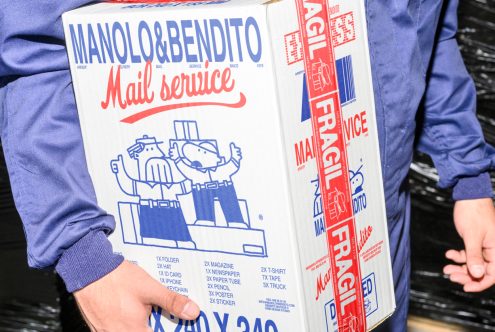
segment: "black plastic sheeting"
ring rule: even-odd
[[[450,193],[445,191],[439,191],[435,186],[437,175],[431,164],[429,158],[423,155],[417,155],[412,169],[410,182],[412,189],[412,221],[411,225],[412,249],[412,267],[410,313],[415,315],[465,326],[470,331],[495,331],[495,287],[481,293],[463,293],[461,286],[455,284],[442,274],[443,266],[450,262],[444,258],[444,253],[449,249],[462,248],[463,244],[455,230],[453,224],[452,213],[453,203],[450,198]]]
[[[410,178],[412,197],[412,222],[411,226],[412,248],[412,271],[410,313],[417,315],[465,326],[468,331],[495,331],[495,287],[481,293],[464,293],[461,287],[450,282],[442,273],[443,266],[449,262],[444,257],[445,250],[464,247],[454,228],[452,216],[453,203],[449,191],[441,191],[436,188],[437,175],[429,158],[423,155],[417,155],[413,164]],[[478,93],[478,115],[487,141],[495,147],[495,0],[460,0],[459,15],[459,30],[458,39],[465,62],[475,81]],[[495,173],[492,173],[492,185],[495,178]]]
[[[442,267],[448,262],[443,257],[446,250],[452,248],[461,248],[462,244],[453,226],[452,217],[453,204],[448,191],[440,191],[435,186],[437,176],[428,157],[419,154],[413,163],[410,180],[412,193],[412,223],[411,227],[412,247],[411,314],[463,325],[470,331],[495,331],[495,288],[478,294],[463,293],[461,287],[450,282],[442,273]],[[73,297],[65,292],[60,280],[51,273],[47,272],[20,271],[17,267],[20,263],[25,264],[25,243],[22,237],[22,228],[11,198],[3,156],[0,152],[0,259],[2,266],[0,273],[0,332],[20,331],[31,332],[88,331],[77,310]],[[460,31],[458,37],[466,64],[474,79],[478,90],[478,116],[488,141],[495,146],[495,0],[461,0],[459,14]],[[16,251],[24,252],[21,258],[9,254]],[[16,293],[15,284],[23,286]],[[7,273],[10,279],[2,279]]]
[[[0,267],[0,332],[56,332],[61,331],[60,315],[54,273],[50,271],[41,271],[29,270],[27,266],[26,245],[19,215],[15,209],[0,141]]]
[[[61,331],[59,311],[59,308],[40,303],[31,303],[24,301],[12,300],[7,303],[0,304],[0,331],[5,332],[56,332]]]

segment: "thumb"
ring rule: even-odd
[[[231,142],[230,145],[230,150],[233,151],[234,151],[235,147],[236,149],[235,143]]]
[[[482,245],[483,239],[481,234],[472,234],[466,234],[464,241],[466,253],[466,263],[470,274],[475,278],[481,278],[485,275],[484,261],[482,253]]]
[[[155,282],[152,288],[149,289],[148,295],[147,299],[150,305],[156,305],[161,307],[161,308],[177,317],[187,320],[194,320],[199,316],[200,312],[199,306],[187,297],[172,291],[157,282]]]

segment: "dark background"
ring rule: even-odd
[[[465,294],[461,287],[452,283],[442,275],[442,268],[448,261],[443,258],[446,250],[453,248],[462,248],[462,244],[453,226],[452,217],[453,203],[450,198],[450,192],[438,190],[435,186],[435,171],[429,158],[423,155],[417,155],[410,174],[412,197],[412,222],[411,226],[412,248],[412,268],[410,313],[416,315],[459,324],[465,326],[470,331],[495,331],[495,287],[478,294]],[[478,94],[478,116],[487,141],[495,147],[495,0],[460,0],[459,13],[459,28],[458,39],[465,62],[476,83]],[[495,173],[491,173],[493,186],[495,178]]]
[[[411,314],[463,325],[470,331],[495,331],[495,288],[478,294],[465,294],[460,287],[452,283],[442,275],[442,268],[447,262],[443,257],[446,250],[452,248],[461,248],[462,244],[453,227],[452,216],[453,203],[450,198],[450,192],[438,190],[435,186],[435,171],[432,167],[430,159],[423,155],[417,155],[412,168],[410,178],[412,197],[412,224],[411,228],[412,246]],[[87,331],[75,307],[73,298],[64,291],[64,287],[53,272],[29,270],[26,261],[26,246],[21,222],[13,204],[3,155],[0,151],[0,332],[37,331]],[[478,115],[488,142],[495,145],[495,0],[461,0],[459,11],[459,32],[458,37],[466,64],[476,83],[478,91]],[[492,182],[495,177],[492,173]]]

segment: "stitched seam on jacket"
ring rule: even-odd
[[[16,207],[20,213],[24,216],[22,223],[25,236],[27,242],[30,243],[30,240],[28,236],[29,223],[32,219],[29,211],[29,207],[24,207],[27,203],[24,199],[27,193],[24,182],[21,175],[20,177],[17,170],[20,165],[14,153],[12,153],[11,144],[11,140],[15,131],[12,121],[8,121],[13,119],[15,115],[15,111],[10,107],[10,101],[11,85],[17,83],[17,79],[6,85],[6,89],[4,101],[4,123],[6,123],[3,133],[4,138],[3,147],[5,157],[10,160],[9,175],[12,186],[13,190],[12,192],[16,199],[15,200]],[[26,251],[29,258],[35,265],[39,265],[39,263],[31,254],[29,250]]]
[[[443,136],[438,130],[434,128],[429,126],[424,126],[424,133],[430,138],[431,142],[440,148],[438,155],[437,153],[438,159],[438,163],[446,170],[448,179],[453,179],[454,171],[450,165],[448,161],[449,156],[448,149],[445,143],[445,140],[441,138]],[[452,181],[447,181],[450,187]],[[453,183],[455,184],[455,180]]]

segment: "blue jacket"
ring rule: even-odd
[[[27,241],[28,262],[30,266],[38,268],[54,266],[64,280],[69,291],[77,290],[107,274],[122,262],[122,257],[113,254],[111,246],[105,235],[112,231],[115,223],[113,218],[98,207],[90,177],[87,170],[64,42],[61,13],[87,3],[87,0],[41,1],[0,1],[0,126],[1,138],[15,202],[23,223]]]
[[[88,3],[88,0],[42,1],[17,0],[0,2],[0,130],[15,200],[23,221],[27,239],[29,264],[34,267],[55,266],[70,291],[78,289],[106,274],[121,262],[122,257],[113,254],[105,235],[114,229],[114,219],[98,207],[86,167],[69,72],[61,20],[62,12]],[[409,262],[408,236],[409,212],[407,177],[415,145],[432,157],[440,175],[439,186],[453,188],[454,199],[490,197],[492,193],[488,172],[494,162],[493,149],[485,143],[475,113],[476,95],[473,83],[463,64],[455,38],[457,27],[457,0],[366,0],[370,51],[380,143],[390,236],[400,320],[405,322],[404,314],[407,309]]]
[[[452,187],[454,200],[492,197],[492,190],[488,170],[494,167],[494,149],[485,143],[480,126],[475,115],[476,95],[474,84],[464,65],[455,36],[457,29],[457,12],[458,0],[394,0],[367,0],[368,33],[384,183],[397,311],[378,331],[406,331],[407,312],[409,296],[410,256],[409,237],[410,213],[409,194],[407,188],[407,177],[414,147],[431,156],[439,174],[439,187]]]

